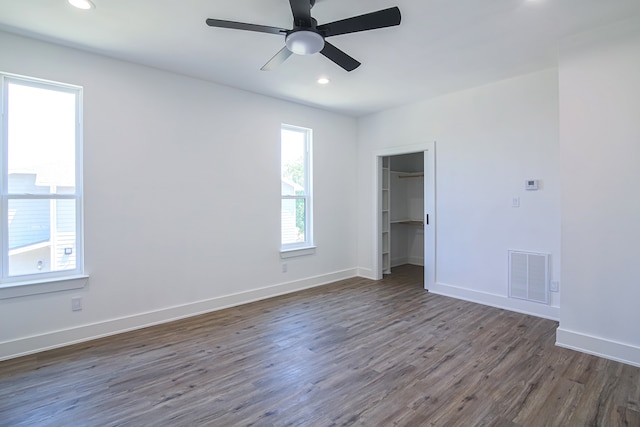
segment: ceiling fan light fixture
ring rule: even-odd
[[[301,55],[311,55],[320,52],[324,47],[324,38],[316,32],[307,30],[300,30],[289,33],[286,37],[285,42],[287,49],[296,54]]]
[[[96,7],[95,6],[90,0],[68,0],[68,3],[72,5],[77,8],[84,10],[88,10]]]

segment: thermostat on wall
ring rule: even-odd
[[[525,189],[528,190],[538,190],[538,180],[527,180],[525,183]]]

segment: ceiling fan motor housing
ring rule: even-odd
[[[287,49],[296,54],[301,55],[311,55],[320,52],[324,47],[324,37],[317,32],[306,29],[299,29],[289,32],[285,39],[285,42]]]

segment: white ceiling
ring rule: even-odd
[[[632,15],[640,15],[640,0],[318,0],[311,13],[321,24],[398,5],[402,14],[401,26],[333,37],[328,40],[363,64],[351,73],[346,72],[321,55],[303,56],[294,55],[274,71],[264,72],[259,69],[285,44],[282,36],[263,33],[207,27],[205,22],[206,17],[287,28],[291,28],[291,12],[288,0],[93,0],[97,8],[89,11],[76,10],[64,0],[0,0],[0,29],[58,43],[259,93],[355,116],[363,115],[413,101],[484,84],[517,75],[555,66],[558,43],[562,38]],[[332,82],[324,87],[315,83],[319,76],[328,76]]]

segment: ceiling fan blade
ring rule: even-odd
[[[206,24],[212,27],[246,30],[251,31],[267,33],[276,34],[286,34],[287,30],[282,28],[274,27],[252,24],[230,21],[221,20],[215,19],[207,19]]]
[[[362,64],[356,60],[339,49],[326,41],[325,42],[324,48],[319,52],[323,55],[344,69],[349,72],[352,71]]]
[[[326,37],[381,28],[399,25],[401,20],[401,15],[398,7],[391,8],[378,11],[317,26],[317,29]]]
[[[263,71],[270,71],[272,70],[284,62],[288,58],[292,55],[292,52],[285,46],[264,65],[261,69]]]
[[[311,4],[310,0],[290,0],[290,4],[294,20],[294,25],[301,27],[311,27]]]

